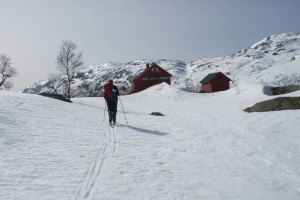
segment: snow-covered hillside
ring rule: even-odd
[[[174,75],[174,79],[180,80],[180,77],[185,76],[186,72],[186,65],[184,62],[176,60],[138,60],[126,63],[106,63],[95,66],[91,66],[86,68],[79,71],[75,77],[74,83],[72,86],[72,95],[75,97],[89,96],[91,97],[96,96],[100,96],[103,89],[104,84],[110,79],[114,79],[114,83],[121,89],[125,88],[127,90],[131,90],[131,82],[132,78],[144,71],[147,63],[156,63],[160,66],[165,69],[169,72]],[[63,89],[63,79],[59,79],[57,84],[50,80],[39,81],[30,86],[23,90],[24,93],[28,93],[35,94],[45,92],[53,92],[52,84],[56,84],[58,89],[58,93],[62,93]]]
[[[277,85],[296,84],[300,84],[300,34],[292,33],[286,33],[278,35],[272,35],[235,54],[228,56],[212,58],[206,58],[190,63],[189,74],[191,79],[193,79],[194,84],[197,84],[205,74],[220,71],[229,76],[233,81],[238,79],[244,82],[253,83],[258,83],[272,86]]]
[[[76,76],[73,86],[72,92],[74,97],[85,96],[99,96],[105,82],[110,78],[114,79],[119,88],[125,88],[130,89],[132,78],[140,73],[145,69],[146,63],[150,63],[155,62],[173,75],[171,83],[173,87],[197,92],[200,91],[200,82],[207,74],[220,71],[227,75],[235,82],[243,81],[249,83],[259,83],[263,85],[275,85],[300,84],[300,34],[294,33],[285,33],[278,35],[272,35],[252,45],[246,49],[240,51],[233,55],[213,58],[204,58],[187,64],[181,61],[175,60],[138,60],[126,63],[106,63],[95,66],[88,67],[80,71]],[[36,82],[22,91],[28,93],[53,92],[52,86],[53,82],[48,80]],[[61,79],[55,84],[60,85],[59,90],[62,91],[63,79]]]
[[[230,200],[234,199],[245,200],[300,200],[300,122],[300,110],[296,110],[260,113],[246,113],[241,110],[257,102],[273,98],[263,94],[262,85],[252,84],[241,84],[240,93],[236,94],[235,89],[209,94],[190,93],[165,84],[161,84],[138,93],[121,97],[129,124],[126,123],[120,104],[117,119],[118,124],[113,128],[108,126],[107,117],[104,123],[104,99],[100,97],[72,99],[72,104],[40,96],[12,92],[0,91],[0,199],[29,200],[67,200],[83,199],[96,200],[172,200],[176,199],[181,200]],[[152,112],[162,112],[165,116],[161,117],[148,115]],[[300,91],[280,96],[300,96]]]

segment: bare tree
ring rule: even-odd
[[[232,86],[236,89],[237,94],[240,94],[241,90],[240,92],[240,79],[235,76],[237,75],[233,75],[232,81],[231,82]]]
[[[11,59],[6,56],[7,55],[1,54],[0,59],[0,90],[3,89],[10,89],[13,85],[12,81],[11,83],[11,78],[17,75],[17,71],[16,69],[12,67]]]
[[[51,89],[52,93],[57,94],[58,94],[58,90],[57,92],[58,88],[60,79],[60,74],[51,73],[50,75],[49,73],[49,79],[48,77],[49,82],[49,86],[47,86]]]
[[[57,69],[62,73],[60,74],[66,76],[66,92],[67,96],[66,98],[70,99],[71,97],[71,85],[75,75],[83,64],[82,59],[82,52],[76,52],[76,48],[77,48],[76,44],[70,41],[63,41],[60,50],[59,54],[58,54],[56,62],[57,62]]]

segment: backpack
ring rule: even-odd
[[[115,101],[117,101],[118,100],[119,92],[117,87],[115,86],[113,86],[113,88],[111,92],[112,99]]]

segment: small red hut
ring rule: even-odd
[[[131,87],[132,92],[137,92],[145,89],[159,83],[166,82],[166,83],[171,84],[170,78],[172,75],[162,68],[155,63],[152,63],[151,66],[148,64],[146,64],[146,69],[139,75],[133,78],[132,83],[132,89]]]
[[[208,93],[227,90],[230,88],[230,83],[231,79],[227,77],[227,76],[220,72],[215,72],[217,73],[213,73],[209,74],[203,79],[199,82],[202,84],[202,88],[201,92]]]

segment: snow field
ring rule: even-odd
[[[78,98],[71,104],[39,96],[0,91],[1,104],[0,117],[0,199],[89,199],[100,200],[129,199],[194,200],[202,199],[215,200],[224,199],[263,200],[300,199],[300,158],[299,130],[300,110],[246,114],[243,109],[257,102],[273,98],[263,94],[262,86],[243,84],[238,95],[234,88],[227,91],[210,94],[188,93],[161,83],[142,92],[127,96],[120,96],[129,124],[125,122],[120,103],[118,109],[117,126],[109,127],[106,113],[106,122],[102,122],[104,114],[104,100],[100,98]],[[150,116],[150,112],[162,112],[165,116]],[[299,91],[285,96],[300,96]]]

